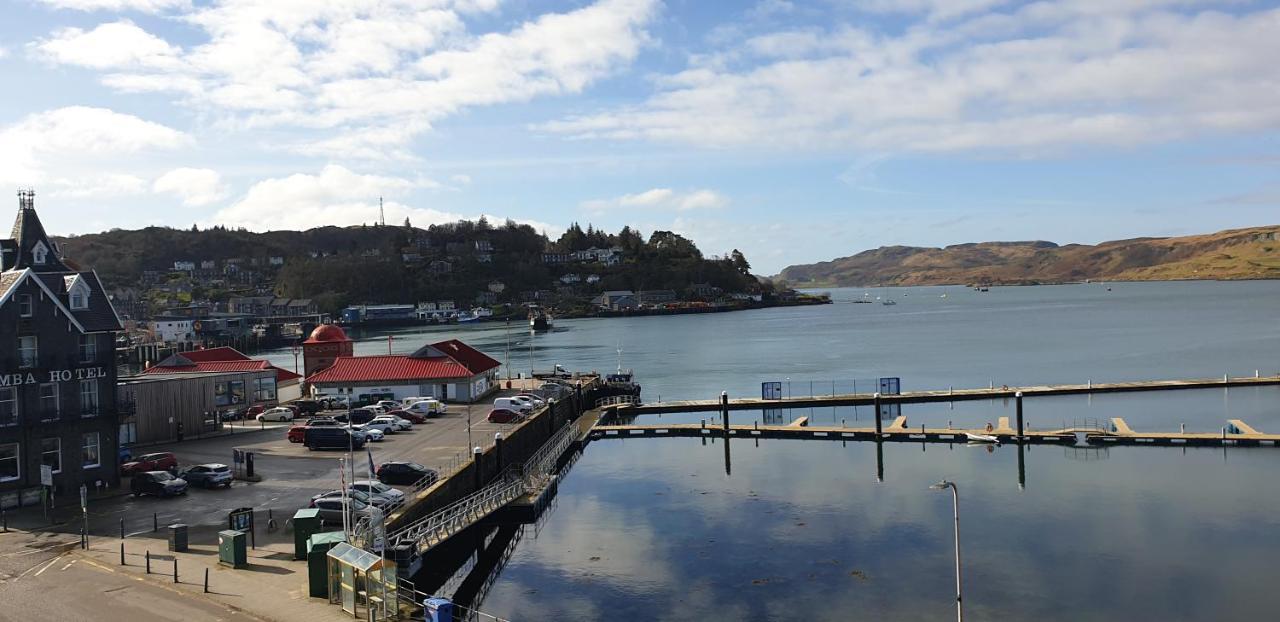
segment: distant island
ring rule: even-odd
[[[961,244],[938,248],[898,246],[884,247],[825,262],[786,267],[774,280],[793,287],[924,285],[1032,285],[1096,280],[1133,281],[1213,279],[1227,280],[1280,278],[1280,225],[1222,231],[1211,234],[1163,238],[1140,238],[1089,245],[1076,244],[1060,245],[1045,241],[991,242]]]

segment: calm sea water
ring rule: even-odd
[[[1083,448],[1040,446],[1025,449],[903,444],[876,445],[828,441],[734,440],[727,453],[722,440],[637,438],[594,441],[564,479],[553,506],[538,524],[522,530],[505,560],[479,566],[492,579],[472,578],[485,612],[515,619],[950,619],[954,614],[950,496],[927,488],[941,477],[960,483],[966,613],[976,619],[1126,620],[1270,619],[1275,554],[1280,551],[1279,449]],[[1242,375],[1280,371],[1280,282],[1190,282],[1001,288],[983,294],[961,288],[833,289],[834,305],[694,316],[558,321],[554,332],[536,335],[497,324],[397,332],[389,347],[408,352],[427,340],[457,336],[506,361],[515,369],[613,369],[621,345],[623,367],[634,368],[648,401],[715,397],[722,389],[739,396],[759,395],[761,381],[783,381],[792,395],[862,389],[878,376],[901,376],[904,389]],[[1218,430],[1228,418],[1240,418],[1265,431],[1280,431],[1280,389],[1235,389],[1027,400],[1027,421],[1036,428],[1121,415],[1136,429]],[[912,406],[903,410],[912,425],[976,425],[1012,414],[1011,405],[998,400]],[[816,422],[870,425],[866,409],[825,409],[738,414],[745,420],[811,416]],[[385,333],[360,340],[357,353],[387,352]],[[864,295],[897,301],[897,305],[849,304]],[[707,415],[665,415],[663,420],[696,420]],[[292,365],[292,354],[276,353],[278,364]]]

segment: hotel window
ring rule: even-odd
[[[0,482],[7,481],[17,480],[20,476],[19,443],[8,443],[6,444],[0,444]]]
[[[20,367],[25,368],[29,368],[36,367],[38,363],[38,342],[36,336],[20,336],[18,339],[19,359]]]
[[[59,408],[58,385],[53,383],[44,383],[40,385],[40,396],[41,420],[55,419],[59,413]]]
[[[97,336],[92,334],[83,334],[79,336],[79,361],[82,363],[91,363],[96,362],[97,356]]]
[[[89,416],[97,414],[99,403],[98,383],[97,379],[80,380],[80,394],[81,416]]]
[[[34,313],[34,306],[32,296],[29,294],[23,294],[18,296],[19,306],[19,313],[21,317],[26,318],[32,317]]]
[[[88,308],[88,297],[81,287],[77,287],[70,293],[70,308],[73,310],[82,310]]]
[[[17,420],[17,389],[10,387],[0,387],[0,426],[3,426],[15,424]]]
[[[32,250],[34,263],[38,265],[45,265],[48,250],[42,243],[38,243]]]
[[[86,433],[82,435],[82,468],[94,468],[100,466],[99,435],[96,431],[91,433]]]
[[[42,465],[49,465],[52,469],[53,474],[60,473],[62,469],[60,445],[60,438],[55,437],[42,439],[41,446],[42,455],[41,460]]]

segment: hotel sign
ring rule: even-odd
[[[107,377],[107,370],[103,367],[87,367],[83,368],[56,370],[51,370],[47,372],[25,372],[0,374],[0,387],[19,386],[27,384],[67,382],[73,380],[83,380]]]

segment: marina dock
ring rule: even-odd
[[[1121,382],[1001,387],[912,391],[894,395],[886,394],[878,396],[883,404],[929,403],[997,399],[1012,399],[1020,392],[1026,397],[1198,389],[1273,386],[1280,385],[1280,375],[1267,376],[1258,375],[1251,377],[1226,377],[1207,379],[1158,380]],[[728,411],[822,407],[873,405],[876,399],[875,393],[853,393],[771,399],[747,398],[729,399]],[[721,410],[721,401],[713,400],[664,401],[659,403],[618,407],[620,416],[684,412],[715,412]]]

